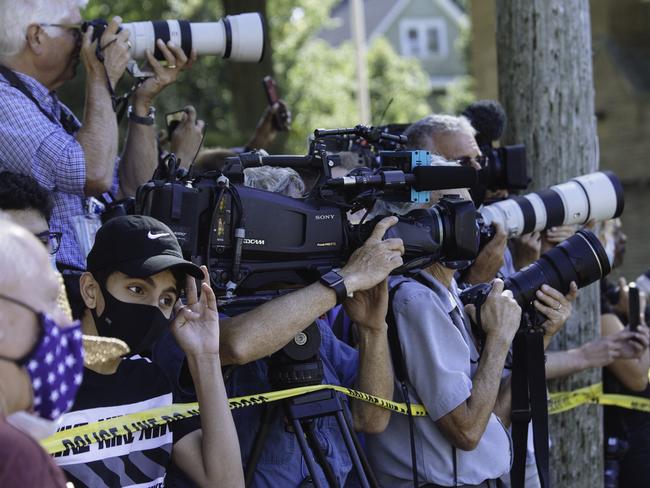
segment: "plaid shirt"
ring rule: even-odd
[[[13,87],[0,74],[0,169],[30,175],[42,186],[52,192],[54,204],[50,225],[52,231],[63,232],[61,245],[57,253],[57,262],[62,264],[83,270],[86,266],[86,258],[81,252],[76,240],[72,222],[74,217],[85,214],[85,200],[84,189],[86,181],[86,169],[83,149],[73,135],[68,134],[60,123],[55,123],[47,117],[21,92]],[[44,110],[50,113],[59,121],[62,112],[71,116],[78,131],[81,123],[60,100],[37,80],[21,73],[16,73]],[[114,191],[117,183],[115,179]]]

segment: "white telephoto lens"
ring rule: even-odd
[[[206,55],[215,55],[235,61],[252,62],[260,62],[264,52],[264,23],[259,13],[246,13],[238,15],[228,16],[216,22],[191,22],[180,20],[132,22],[123,24],[122,27],[130,32],[129,40],[132,46],[131,56],[135,59],[144,59],[146,50],[153,52],[158,59],[163,59],[162,55],[156,51],[156,40],[161,38],[166,44],[169,40],[184,50],[188,56],[193,48],[199,56]]]

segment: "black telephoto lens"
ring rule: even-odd
[[[511,276],[505,283],[505,288],[511,290],[516,301],[521,305],[530,304],[535,298],[535,293],[542,285],[546,284],[564,294],[568,293],[572,280],[581,288],[599,280],[610,272],[611,268],[605,250],[595,235],[588,231],[580,230],[574,235],[540,257],[540,259]]]

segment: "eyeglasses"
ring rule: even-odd
[[[40,26],[45,27],[57,27],[62,28],[67,30],[71,30],[76,39],[79,39],[81,36],[81,29],[83,24],[79,23],[39,23]]]
[[[56,232],[44,231],[34,235],[47,247],[49,254],[54,255],[58,250],[60,246],[62,236],[62,232]]]

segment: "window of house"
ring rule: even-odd
[[[402,55],[416,57],[422,59],[432,57],[446,57],[448,53],[446,22],[441,18],[431,18],[429,19],[403,19],[400,23],[400,37],[401,51]]]

